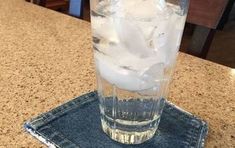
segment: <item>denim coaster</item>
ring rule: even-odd
[[[112,140],[102,131],[101,126],[99,115],[98,99],[97,92],[92,92],[74,99],[60,106],[29,121],[24,124],[24,128],[31,134],[42,142],[50,147],[67,148],[200,148],[204,147],[205,139],[208,131],[208,127],[207,123],[203,121],[189,113],[184,111],[178,107],[168,102],[166,102],[161,119],[160,123],[159,128],[154,137],[150,140],[142,144],[138,145],[126,145],[118,143]]]

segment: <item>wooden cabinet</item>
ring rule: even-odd
[[[69,7],[69,0],[26,0],[26,1],[34,3],[50,9],[57,10],[67,11]]]
[[[226,7],[229,0],[190,0],[190,4],[188,16],[187,21],[190,23],[198,25],[203,26],[214,29],[216,29]]]
[[[45,1],[44,4],[45,7],[51,9],[56,10],[60,9],[64,9],[68,10],[69,3],[68,0],[42,0]]]

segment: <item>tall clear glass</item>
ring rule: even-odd
[[[93,40],[94,56],[96,66],[98,90],[100,105],[101,120],[103,131],[114,140],[126,144],[140,144],[154,136],[159,124],[161,115],[164,105],[164,98],[166,98],[168,85],[176,59],[181,40],[186,18],[188,8],[189,0],[90,0],[91,8],[91,20]]]

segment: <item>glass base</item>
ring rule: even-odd
[[[117,129],[114,129],[108,126],[105,121],[101,119],[102,127],[103,131],[112,139],[115,141],[125,144],[140,144],[152,138],[154,135],[157,129],[158,128],[150,129],[145,131],[137,132],[130,132]]]

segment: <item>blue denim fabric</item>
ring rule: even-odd
[[[25,123],[24,128],[33,135],[48,145],[63,148],[135,148],[199,148],[204,147],[205,139],[208,131],[208,127],[207,123],[188,113],[182,110],[170,103],[166,102],[159,127],[158,131],[157,131],[155,136],[150,140],[142,144],[138,145],[126,145],[118,143],[112,140],[102,131],[101,126],[99,115],[98,99],[97,92],[92,92],[77,98],[35,118]]]

